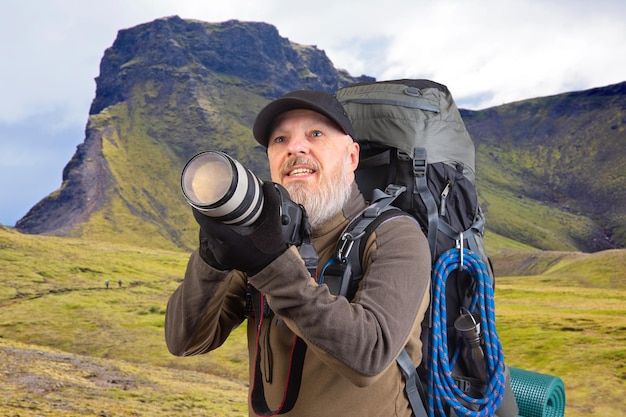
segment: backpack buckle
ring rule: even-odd
[[[472,387],[470,382],[464,379],[458,378],[454,378],[456,385],[463,393],[467,394],[471,391]]]
[[[426,157],[427,156],[425,148],[414,148],[413,167],[413,173],[415,177],[425,177],[426,173],[427,162]]]
[[[398,149],[397,150],[396,155],[398,160],[403,161],[409,161],[412,159],[410,155],[406,152],[402,150]]]
[[[388,184],[384,192],[389,195],[393,197],[396,197],[406,190],[406,187],[401,185],[392,184]]]

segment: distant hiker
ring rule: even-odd
[[[351,417],[372,416],[410,417],[412,413],[396,359],[405,348],[415,366],[422,361],[420,335],[422,321],[429,302],[431,260],[428,243],[417,222],[408,216],[393,217],[377,226],[364,246],[362,279],[354,297],[336,296],[324,281],[325,272],[342,265],[334,256],[337,242],[348,222],[366,209],[368,204],[356,185],[354,172],[359,162],[359,144],[353,141],[353,128],[340,103],[329,93],[296,90],[269,104],[258,114],[253,127],[254,137],[267,151],[272,180],[288,190],[290,198],[305,207],[312,230],[312,241],[319,258],[310,269],[319,271],[318,276],[307,268],[304,255],[282,234],[280,186],[268,181],[263,184],[264,204],[260,219],[244,233],[210,218],[194,209],[194,216],[200,226],[200,246],[190,257],[183,282],[170,297],[165,317],[165,336],[169,352],[179,356],[203,354],[221,346],[232,330],[247,319],[251,374],[249,415],[275,415],[306,417],[333,416]]]
[[[109,288],[109,280],[106,280],[105,283],[106,290],[107,289]]]
[[[120,279],[119,278],[118,283],[119,288],[123,287],[122,286],[122,280]]]

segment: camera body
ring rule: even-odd
[[[289,196],[285,188],[279,184],[273,183],[274,188],[276,189],[280,196],[280,217],[282,233],[286,240],[290,245],[301,246],[304,236],[310,236],[311,230],[310,232],[308,221],[306,217],[306,212],[302,206],[292,201]]]

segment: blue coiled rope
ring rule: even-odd
[[[435,265],[433,273],[432,327],[430,336],[431,352],[429,363],[428,406],[430,417],[445,416],[445,404],[454,410],[458,416],[475,417],[484,417],[493,416],[503,399],[505,386],[504,377],[504,359],[501,345],[496,332],[495,319],[495,308],[493,287],[485,265],[477,255],[465,248],[459,250],[453,248],[442,254]],[[450,273],[458,269],[465,269],[476,282],[476,289],[469,310],[473,311],[477,306],[481,317],[481,326],[484,342],[483,346],[487,370],[487,388],[482,398],[472,398],[458,388],[452,376],[452,370],[458,354],[458,349],[450,362],[448,352],[446,305],[446,280]]]

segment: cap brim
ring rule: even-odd
[[[338,125],[341,130],[348,135],[352,136],[351,126],[347,120],[340,120],[323,106],[317,102],[301,97],[287,97],[285,96],[270,103],[259,112],[255,121],[253,128],[253,135],[258,142],[267,148],[269,136],[275,122],[280,115],[290,110],[305,109],[314,111],[323,115]],[[330,99],[334,100],[333,96],[329,96]]]

